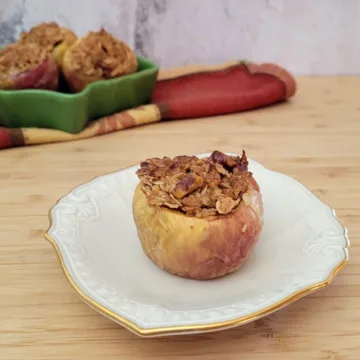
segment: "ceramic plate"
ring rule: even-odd
[[[335,275],[347,263],[349,242],[346,229],[337,221],[334,210],[323,203],[300,183],[285,175],[271,171],[254,161],[249,159],[249,170],[253,172],[261,188],[264,204],[264,229],[254,251],[241,268],[233,274],[212,281],[198,281],[181,278],[163,271],[151,262],[142,251],[132,216],[132,197],[138,179],[135,173],[139,166],[134,166],[95,179],[74,189],[57,203],[50,212],[51,223],[45,237],[54,245],[67,279],[80,297],[89,305],[104,315],[141,336],[155,336],[213,331],[241,325],[269,314],[321,287],[328,285]],[[200,153],[199,157],[211,155]]]

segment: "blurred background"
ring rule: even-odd
[[[63,0],[59,1],[43,0],[0,0],[0,46],[15,41],[21,32],[43,21],[55,21],[74,30],[80,36],[90,30],[97,30],[102,26],[133,47],[139,55],[143,55],[155,61],[163,68],[193,63],[213,64],[229,60],[246,59],[258,62],[274,62],[285,67],[296,75],[327,75],[360,74],[360,0],[194,0]]]

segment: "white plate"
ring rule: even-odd
[[[61,199],[50,211],[50,227],[45,237],[52,243],[60,258],[62,267],[68,280],[77,293],[87,304],[140,336],[155,336],[213,331],[232,327],[252,321],[268,314],[330,283],[334,276],[347,263],[349,242],[346,229],[337,221],[334,210],[324,204],[301,184],[287,176],[268,170],[254,160],[249,160],[249,166],[261,188],[264,204],[264,229],[253,253],[239,270],[232,274],[216,280],[206,281],[197,281],[181,278],[161,270],[149,260],[143,252],[138,238],[132,215],[132,197],[138,179],[135,173],[137,166],[99,177],[75,189]]]

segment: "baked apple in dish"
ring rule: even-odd
[[[120,40],[119,40],[102,28],[99,32],[91,32],[76,41],[65,54],[62,65],[62,69],[70,88],[74,92],[78,92],[82,90],[89,84],[96,81],[116,78],[125,75],[131,74],[137,71],[138,67],[137,57],[130,47]]]

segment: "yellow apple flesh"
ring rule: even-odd
[[[262,198],[257,182],[253,179],[239,206],[230,214],[225,216],[219,216],[208,218],[200,218],[187,216],[180,212],[164,207],[148,205],[146,194],[141,190],[141,182],[136,188],[133,200],[133,215],[143,250],[148,257],[162,269],[182,277],[200,280],[214,279],[230,273],[238,269],[251,252],[263,227],[263,209]]]

